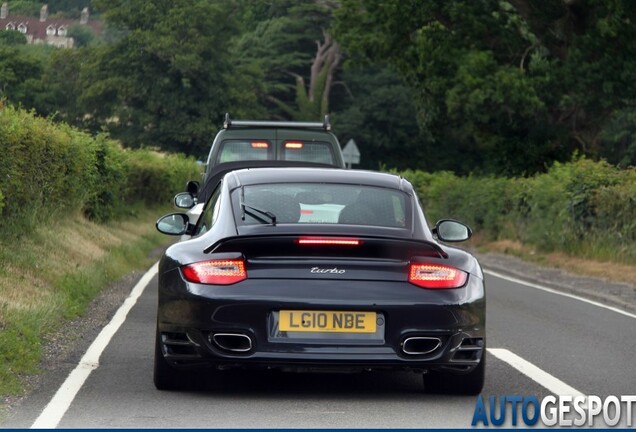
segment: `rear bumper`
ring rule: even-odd
[[[472,370],[482,358],[485,344],[485,302],[483,280],[472,275],[464,288],[450,290],[425,290],[403,282],[343,281],[334,289],[334,281],[300,281],[288,280],[250,281],[226,287],[215,287],[185,284],[177,272],[163,276],[159,291],[158,328],[162,350],[167,361],[175,367],[209,366],[223,368],[252,368],[353,370],[376,369],[424,369],[447,368],[460,372]],[[278,331],[277,319],[280,310],[329,310],[375,312],[378,320],[376,334],[294,333]],[[219,334],[237,336],[224,339]]]
[[[174,367],[214,367],[222,369],[239,368],[298,370],[339,370],[346,371],[390,369],[401,370],[449,369],[459,373],[471,371],[482,359],[485,342],[483,335],[466,332],[447,334],[428,332],[417,332],[406,335],[401,342],[394,346],[387,343],[382,346],[313,345],[303,344],[296,344],[280,347],[259,341],[252,332],[239,332],[233,333],[249,336],[253,344],[246,352],[231,352],[215,343],[215,331],[191,329],[171,329],[176,331],[160,331],[162,350],[167,361]],[[440,345],[429,353],[423,354],[408,354],[403,351],[403,342],[410,337],[422,335],[431,340],[440,339]]]

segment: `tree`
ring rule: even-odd
[[[241,19],[243,33],[237,41],[237,52],[241,53],[238,63],[257,73],[260,78],[257,82],[255,90],[263,104],[268,107],[272,117],[297,120],[316,120],[329,112],[329,98],[335,75],[342,58],[339,46],[327,30],[335,6],[329,2],[321,1],[306,1],[300,2],[288,0],[270,3],[252,0],[244,0],[241,5],[242,14]]]
[[[17,47],[0,45],[0,99],[6,99],[15,104],[20,104],[27,99],[31,92],[30,90],[34,83],[39,81],[42,71],[42,61],[35,56],[28,53]],[[32,105],[26,104],[27,108]]]
[[[232,73],[228,41],[237,33],[231,4],[221,1],[198,0],[194,1],[178,0],[149,2],[142,0],[95,1],[109,25],[122,30],[120,41],[93,50],[90,62],[83,68],[81,77],[83,89],[81,101],[93,128],[106,127],[113,136],[132,146],[154,145],[170,150],[184,151],[190,154],[204,154],[229,102],[228,88]]]
[[[75,43],[74,44],[76,48],[84,47],[94,42],[96,35],[90,27],[84,25],[76,24],[69,27],[68,32],[68,36],[73,38]]]
[[[0,31],[0,45],[25,45],[27,42],[26,36],[18,31]]]
[[[15,16],[22,15],[37,17],[39,15],[42,4],[36,1],[24,0],[16,0],[9,2],[10,14]]]
[[[636,18],[636,4],[628,0],[550,0],[456,0],[442,1],[390,0],[343,0],[341,8],[336,12],[335,35],[359,62],[385,64],[397,70],[413,88],[420,126],[445,153],[441,167],[461,172],[484,171],[508,174],[532,173],[543,169],[549,161],[567,159],[576,150],[585,154],[599,155],[602,130],[615,111],[632,106],[636,95],[636,30],[632,24]]]
[[[329,34],[324,32],[324,41],[316,40],[316,53],[311,65],[308,84],[303,76],[293,73],[296,83],[294,104],[286,103],[272,95],[268,95],[268,99],[294,120],[302,121],[322,118],[329,113],[329,101],[335,73],[341,62],[342,56],[339,45]]]
[[[56,120],[61,121],[77,126],[84,126],[84,108],[79,104],[81,89],[79,85],[82,65],[86,58],[87,51],[75,49],[52,49],[43,64],[41,79],[34,83],[31,91],[22,102],[27,107],[34,108],[39,115],[51,117]]]
[[[393,71],[388,69],[348,67],[342,75],[342,81],[347,85],[338,87],[335,95],[336,111],[332,116],[333,126],[343,147],[349,139],[354,139],[361,152],[360,168],[367,169],[396,168],[400,169],[413,168],[436,169],[437,156],[434,148],[428,145],[428,139],[420,134],[414,112],[415,108],[410,97],[410,90]]]
[[[47,0],[46,4],[48,5],[49,11],[52,14],[56,14],[61,13],[70,18],[79,18],[82,10],[86,7],[90,8],[91,4],[91,0]]]

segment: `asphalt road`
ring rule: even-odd
[[[68,389],[57,390],[66,378],[66,374],[49,378],[47,387],[28,398],[0,427],[9,428],[38,426],[68,428],[374,428],[418,428],[471,427],[476,398],[425,394],[422,390],[421,376],[409,373],[317,374],[289,374],[274,372],[227,372],[214,382],[203,376],[192,391],[162,392],[155,390],[152,381],[152,365],[156,300],[156,278],[153,278],[108,344],[96,364],[85,373],[88,377],[74,396],[67,379]],[[487,335],[488,339],[487,376],[483,397],[515,394],[536,396],[539,400],[548,395],[568,391],[601,396],[636,394],[636,373],[634,369],[634,357],[636,353],[636,316],[621,313],[575,299],[562,296],[487,274]],[[48,405],[57,391],[58,398],[55,406]]]

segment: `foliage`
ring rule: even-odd
[[[340,59],[331,56],[339,53],[339,47],[328,31],[335,3],[285,0],[267,3],[254,0],[238,0],[232,3],[218,1],[206,4],[138,4],[134,2],[102,2],[107,31],[97,43],[79,44],[81,49],[67,50],[57,49],[31,55],[38,47],[30,45],[16,55],[18,59],[32,65],[28,79],[11,86],[10,101],[49,117],[95,133],[106,131],[128,147],[157,147],[201,157],[205,155],[226,111],[234,118],[320,120],[325,113],[331,112],[336,132],[346,140],[354,137],[363,147],[363,167],[377,168],[382,163],[398,167],[418,166],[418,161],[429,161],[427,143],[416,129],[415,113],[408,88],[391,74],[378,68],[339,71]],[[388,118],[389,104],[399,114]],[[206,14],[209,8],[219,8],[219,14]],[[193,22],[188,18],[194,14],[200,16]],[[25,69],[6,67],[11,72]],[[178,38],[188,39],[182,44]]]
[[[0,240],[0,303],[0,394],[19,394],[23,375],[36,373],[41,356],[43,336],[57,328],[62,320],[79,317],[95,294],[109,283],[139,267],[148,265],[147,254],[166,240],[155,229],[150,219],[156,217],[157,204],[167,204],[169,195],[182,188],[186,180],[195,177],[199,169],[194,160],[175,155],[166,155],[148,151],[123,150],[120,145],[103,134],[93,137],[63,124],[58,124],[13,107],[0,105]],[[119,223],[111,228],[90,222],[83,217],[82,211],[91,218],[103,222],[117,218]],[[123,223],[123,215],[141,215],[142,225],[138,219]]]
[[[19,46],[14,46],[0,45],[0,98],[5,98],[9,101],[19,103],[28,99],[34,85],[38,83],[42,73],[42,60],[35,55],[38,53],[31,50],[25,53]]]
[[[68,32],[68,36],[73,38],[75,42],[75,47],[83,47],[95,42],[96,40],[96,36],[92,29],[84,25],[75,24],[69,27]]]
[[[134,271],[149,267],[151,262],[148,256],[156,248],[165,244],[166,238],[156,231],[153,222],[159,210],[140,209],[135,218],[119,220],[117,224],[107,225],[92,223],[78,215],[66,215],[52,223],[40,223],[17,243],[9,244],[10,239],[0,235],[0,290],[3,294],[0,298],[0,382],[0,395],[20,394],[29,376],[38,372],[43,353],[43,341],[58,331],[65,319],[73,319],[84,314],[87,306],[98,292],[121,277]]]
[[[0,45],[25,45],[27,42],[26,36],[18,31],[0,31]]]
[[[135,203],[142,202],[147,205],[169,202],[169,198],[184,185],[186,181],[197,176],[199,169],[194,160],[174,155],[165,155],[144,150],[138,151],[124,150],[116,143],[103,135],[94,137],[65,125],[58,125],[49,120],[42,119],[24,111],[8,106],[0,109],[0,186],[5,206],[0,209],[3,217],[0,221],[0,238],[10,235],[24,235],[28,230],[63,211],[68,214],[84,211],[87,216],[102,221],[108,220],[127,212]]]
[[[510,239],[534,246],[543,251],[561,251],[590,258],[615,260],[619,262],[636,263],[636,168],[620,170],[604,162],[594,162],[588,159],[579,158],[567,163],[555,163],[546,173],[527,178],[510,179],[478,176],[459,177],[450,172],[430,173],[419,171],[403,171],[403,175],[413,183],[432,223],[437,219],[452,217],[468,223],[474,230],[491,239]]]
[[[33,107],[38,114],[50,117],[56,121],[75,125],[83,123],[84,111],[80,105],[79,94],[80,69],[84,59],[84,53],[80,50],[54,49],[43,62],[43,72],[39,81],[32,81],[34,90],[22,100],[22,105],[26,107]]]
[[[49,0],[45,3],[48,5],[49,11],[52,14],[62,14],[66,17],[73,18],[79,18],[82,10],[86,7],[91,8],[91,0]]]
[[[94,133],[105,131],[128,147],[151,147],[203,157],[226,111],[236,118],[317,120],[329,112],[342,143],[353,137],[362,147],[362,168],[388,167],[450,170],[460,174],[530,175],[544,171],[555,161],[568,161],[574,152],[625,167],[636,165],[636,149],[634,145],[636,86],[636,36],[636,3],[626,0],[547,0],[458,0],[440,1],[396,0],[276,0],[191,1],[95,0],[95,8],[104,21],[105,31],[98,40],[78,25],[69,30],[81,48],[68,50],[0,43],[0,95],[13,104]],[[72,14],[89,4],[88,0],[60,0],[49,5],[51,12]],[[41,3],[25,2],[39,10]]]
[[[476,171],[510,174],[528,174],[543,170],[547,162],[568,159],[575,149],[586,155],[597,156],[601,153],[601,133],[612,113],[632,105],[636,95],[636,28],[628,24],[636,19],[636,4],[627,0],[607,2],[602,0],[537,2],[533,0],[461,0],[421,2],[416,0],[344,0],[336,13],[335,34],[357,61],[390,65],[412,85],[421,128],[434,139],[433,144],[443,150],[440,167],[466,173]]]
[[[200,169],[193,158],[186,158],[181,155],[159,153],[148,149],[142,149],[134,152],[126,152],[125,159],[127,175],[126,191],[125,195],[128,202],[142,202],[149,205],[170,203],[176,192],[183,191],[187,180],[197,179],[201,177]]]
[[[126,209],[131,203],[124,199],[127,183],[127,174],[125,154],[122,148],[116,143],[107,139],[105,135],[100,135],[95,138],[94,145],[95,158],[94,165],[96,173],[90,186],[91,193],[84,205],[84,213],[89,219],[102,222],[112,219]]]
[[[622,167],[636,166],[636,110],[632,108],[629,108],[613,113],[601,136],[601,156],[606,159],[611,163],[616,164]]]
[[[78,210],[86,196],[85,184],[91,180],[91,170],[85,168],[93,166],[88,137],[67,127],[57,127],[48,121],[36,118],[27,113],[13,109],[9,106],[0,110],[0,146],[3,156],[0,160],[0,188],[3,192],[7,205],[3,210],[4,216],[0,222],[0,231],[11,227],[22,228],[26,225],[35,224],[38,219],[58,209]]]
[[[424,145],[427,139],[420,134],[414,114],[414,108],[408,87],[404,85],[396,74],[387,69],[351,67],[345,70],[342,75],[343,84],[334,92],[339,103],[338,108],[332,117],[332,123],[343,147],[350,139],[354,139],[361,153],[360,168],[367,169],[379,169],[383,166],[394,167],[399,169],[416,168],[433,170],[437,167],[435,151]]]
[[[325,32],[328,27],[334,5],[329,2],[319,2],[309,1],[297,2],[289,0],[274,2],[269,4],[254,0],[242,0],[240,11],[241,35],[235,40],[238,64],[259,74],[260,79],[252,84],[262,104],[269,109],[269,117],[297,120],[317,120],[329,111],[329,93],[331,89],[331,81],[340,60],[334,56],[339,53],[339,45]]]
[[[39,15],[42,4],[36,1],[28,0],[14,0],[9,2],[10,12],[11,15],[20,15],[38,17]]]
[[[230,4],[220,1],[211,2],[204,0],[191,1],[149,2],[142,0],[129,1],[95,1],[110,25],[123,31],[121,39],[113,44],[95,48],[88,57],[88,63],[82,68],[80,100],[89,116],[95,131],[105,126],[112,136],[132,146],[155,145],[167,150],[178,150],[193,154],[204,153],[228,103],[227,84],[231,78],[231,72],[228,40],[237,32]]]

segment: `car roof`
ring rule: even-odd
[[[233,171],[228,175],[235,179],[236,186],[269,183],[289,183],[293,182],[304,183],[330,183],[355,184],[396,189],[408,192],[413,189],[409,183],[399,176],[392,174],[360,170],[349,170],[337,168],[298,168],[256,168]]]
[[[331,165],[311,162],[299,161],[275,160],[247,160],[243,161],[238,161],[226,162],[218,164],[213,168],[206,178],[204,183],[198,195],[199,201],[206,201],[221,178],[231,171],[247,168],[258,168],[267,167],[271,168],[286,167],[331,167]]]

